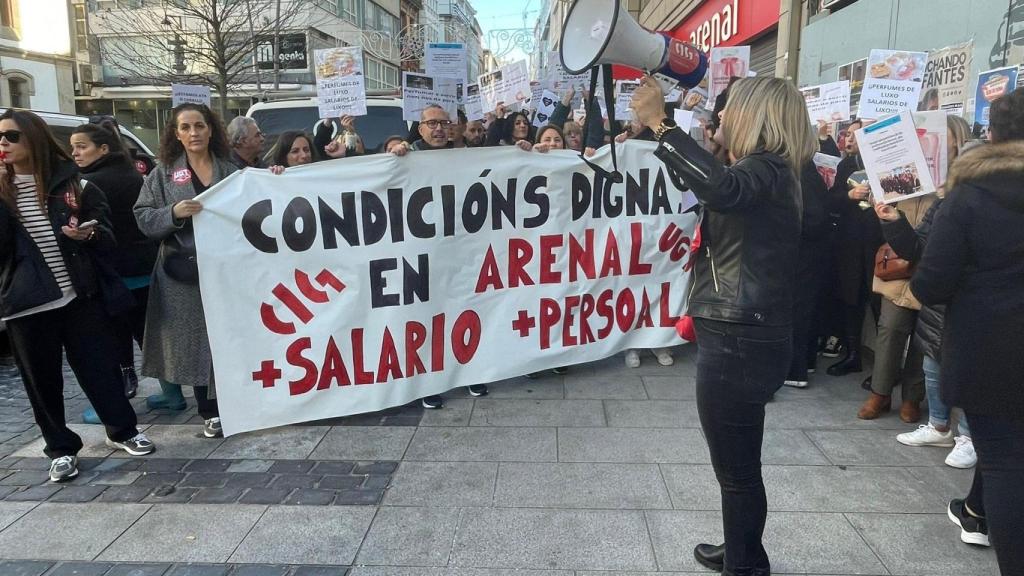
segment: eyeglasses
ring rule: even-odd
[[[0,131],[0,140],[6,138],[9,143],[18,143],[22,135],[22,132],[18,130],[10,130],[8,131]]]
[[[447,120],[428,120],[420,123],[426,126],[432,130],[436,129],[439,127],[447,129],[452,125],[452,122]]]

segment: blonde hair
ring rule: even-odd
[[[971,140],[971,127],[966,120],[959,116],[949,114],[947,117],[947,127],[949,132],[952,136],[958,155],[962,151],[965,144]],[[956,157],[952,157],[948,159],[950,166]]]
[[[791,82],[780,78],[757,77],[740,79],[729,88],[729,94],[722,121],[727,148],[738,159],[756,152],[770,152],[782,157],[797,174],[806,162],[810,160],[817,148],[817,143],[810,122],[804,98]]]

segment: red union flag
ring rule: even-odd
[[[200,282],[225,434],[384,409],[459,386],[490,382],[554,367],[596,360],[626,349],[677,345],[676,324],[683,311],[694,222],[692,195],[676,189],[653,153],[654,143],[631,141],[619,147],[619,165],[626,179],[618,185],[593,172],[574,152],[533,153],[511,147],[413,152],[405,157],[378,155],[330,161],[286,170],[284,176],[253,168],[238,172],[199,197],[205,209],[194,219]],[[604,148],[593,160],[606,165],[610,153]]]

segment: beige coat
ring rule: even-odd
[[[914,310],[921,310],[921,305],[911,292],[909,287],[910,279],[887,281],[882,281],[877,276],[873,278],[872,290],[898,306]],[[934,195],[927,195],[898,203],[897,207],[905,216],[913,228],[917,228],[926,213],[935,200]]]

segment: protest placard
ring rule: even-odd
[[[181,104],[187,103],[205,105],[209,107],[211,102],[211,89],[207,86],[180,84],[171,84],[172,94],[172,107],[176,107]]]
[[[444,108],[450,119],[457,119],[457,80],[449,78],[436,78],[426,75],[408,72],[403,72],[403,119],[410,121],[419,121],[423,110],[431,105],[436,104]]]
[[[848,80],[831,83],[800,89],[804,96],[810,120],[813,125],[821,121],[832,123],[850,119],[850,85]]]
[[[867,70],[867,59],[866,58],[843,65],[838,68],[838,80],[841,81],[845,80],[850,82],[851,98],[851,114],[855,115],[859,114],[859,105]]]
[[[339,47],[314,51],[316,77],[319,113],[321,118],[334,118],[342,115],[361,116],[366,114],[365,80],[362,69],[363,63],[362,47]]]
[[[685,307],[688,249],[696,217],[685,212],[695,200],[674,187],[651,142],[629,141],[617,148],[623,183],[609,183],[571,150],[534,154],[510,147],[414,152],[406,156],[374,155],[316,163],[278,176],[264,170],[239,171],[199,197],[204,209],[194,220],[202,298],[218,387],[218,402],[225,434],[385,409],[456,387],[495,381],[556,367],[597,360],[628,348],[656,348],[680,343],[674,326]],[[607,167],[610,154],[606,146],[591,161]]]
[[[710,79],[708,87],[709,101],[713,102],[728,86],[733,77],[744,78],[748,77],[750,58],[750,46],[735,46],[733,47],[715,47],[711,49],[709,61],[710,69]]]
[[[493,112],[499,102],[503,102],[506,106],[521,104],[530,98],[531,91],[527,65],[525,59],[501,67],[497,70],[478,77],[482,105],[484,112]]]
[[[700,124],[696,121],[693,110],[677,109],[673,110],[674,122],[684,131],[689,132],[691,128],[698,126]]]
[[[467,84],[464,100],[464,110],[468,121],[482,120],[485,116],[481,103],[481,98],[478,84]]]
[[[569,88],[573,88],[579,93],[589,88],[590,74],[586,73],[580,74],[571,74],[565,70],[561,63],[560,56],[558,51],[551,51],[548,56],[548,71],[547,79],[550,84],[550,88],[557,93],[563,92]]]
[[[630,121],[633,116],[630,106],[633,94],[640,85],[639,81],[627,80],[621,80],[616,82],[616,91],[615,112],[617,121]]]
[[[970,75],[972,65],[973,41],[966,43],[929,52],[918,110],[944,110],[956,115],[962,115],[969,91]]]
[[[542,90],[541,96],[537,100],[534,108],[536,112],[534,116],[533,125],[537,127],[542,127],[548,124],[551,116],[554,112],[559,101],[557,95],[553,92],[549,90]]]
[[[946,180],[948,165],[948,149],[947,145],[948,139],[947,111],[943,110],[916,112],[912,114],[913,119],[924,157],[929,169],[932,180],[937,186],[943,184]]]
[[[975,109],[974,122],[983,126],[988,126],[991,103],[1016,89],[1019,70],[1015,65],[983,72],[979,74],[975,98]]]
[[[856,137],[875,201],[881,203],[893,203],[936,192],[935,187],[928,164],[921,147],[921,143],[910,111],[904,111],[899,114],[890,116],[856,131]]]
[[[832,188],[835,182],[837,175],[838,166],[842,158],[825,154],[818,152],[813,155],[813,162],[817,171],[821,176],[828,188]]]
[[[904,111],[917,109],[922,83],[926,69],[927,53],[875,49],[870,52],[867,65],[867,74],[860,102],[859,116],[868,119],[875,119]]]
[[[464,44],[458,43],[428,43],[425,49],[425,64],[424,68],[426,75],[438,78],[455,78],[465,85],[468,73],[466,48]]]

